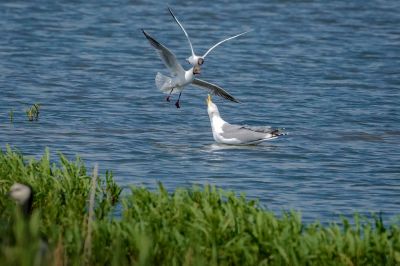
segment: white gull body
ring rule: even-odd
[[[210,95],[208,95],[207,103],[208,107],[207,109],[212,129],[213,137],[215,141],[222,144],[239,145],[253,145],[258,144],[265,141],[274,139],[282,135],[286,135],[279,129],[274,129],[270,127],[251,127],[243,125],[234,125],[230,124],[222,119],[220,115],[219,111],[217,107],[212,101]]]

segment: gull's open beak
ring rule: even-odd
[[[208,106],[211,102],[212,104],[211,96],[209,93],[206,101],[206,102]]]
[[[195,66],[193,70],[193,73],[196,74],[200,74],[201,72],[201,67],[199,66]]]

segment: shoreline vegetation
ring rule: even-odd
[[[213,186],[194,187],[189,189],[178,188],[170,193],[160,183],[157,191],[153,191],[142,187],[132,186],[128,193],[121,194],[122,189],[115,181],[111,172],[99,173],[87,169],[81,159],[70,161],[60,153],[57,163],[51,161],[48,149],[40,159],[28,158],[8,146],[5,151],[0,151],[0,265],[400,265],[400,229],[398,220],[388,225],[378,216],[368,218],[357,215],[351,220],[343,218],[340,223],[321,224],[317,221],[311,224],[302,223],[300,213],[288,212],[278,217],[273,212],[263,209],[257,202]],[[33,212],[28,218],[24,217],[16,204],[7,195],[9,188],[16,182],[30,185],[34,191]],[[116,218],[116,208],[122,214]]]

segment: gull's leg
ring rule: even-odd
[[[166,97],[166,101],[170,102],[170,98],[174,88],[172,88],[168,96]]]
[[[180,108],[180,99],[182,92],[180,92],[178,99],[175,104],[176,108]]]

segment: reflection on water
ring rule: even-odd
[[[229,151],[228,150],[233,152],[236,150],[244,150],[265,151],[270,151],[274,149],[275,147],[269,143],[268,142],[264,142],[264,143],[257,145],[228,145],[224,144],[216,143],[209,144],[204,146],[203,149],[206,153],[207,152]]]

